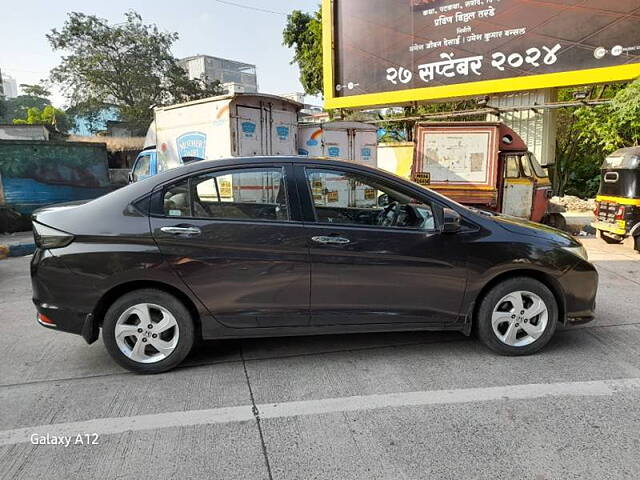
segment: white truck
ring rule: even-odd
[[[350,122],[337,121],[315,124],[300,124],[298,130],[298,154],[303,156],[316,157],[327,157],[357,162],[371,166],[377,166],[377,128],[369,124],[357,122]]]
[[[145,149],[137,157],[130,174],[130,181],[134,182],[194,160],[227,158],[237,156],[297,155],[298,117],[302,104],[282,97],[264,94],[235,94],[221,96],[154,109],[154,119],[148,131],[145,141]]]

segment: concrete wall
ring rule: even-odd
[[[411,169],[413,161],[414,151],[414,144],[411,142],[403,142],[401,143],[384,143],[378,144],[377,153],[377,157],[378,167],[384,169],[402,177],[407,178],[411,178]]]
[[[52,143],[54,142],[0,141],[0,172],[4,205],[23,215],[29,215],[33,210],[42,206],[76,200],[95,198],[112,190],[109,178],[106,149],[104,144],[97,144],[70,142]]]
[[[19,140],[42,141],[49,141],[49,132],[43,125],[0,125],[0,140]]]

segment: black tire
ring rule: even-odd
[[[612,236],[606,232],[600,231],[600,238],[608,244],[621,244],[624,240],[625,239],[617,236]]]
[[[541,221],[541,223],[560,230],[566,231],[567,227],[566,219],[562,214],[558,213],[552,213],[545,215]]]
[[[555,332],[558,321],[558,305],[553,293],[542,283],[532,278],[526,277],[516,277],[503,281],[495,286],[481,299],[475,320],[477,335],[484,344],[493,351],[502,355],[515,356],[532,354],[540,350],[548,343]],[[495,307],[506,295],[518,291],[531,292],[538,296],[545,304],[548,314],[546,327],[541,335],[533,342],[525,346],[511,346],[501,341],[494,332],[492,325],[492,315]]]
[[[123,367],[135,373],[150,374],[165,372],[172,369],[182,362],[190,352],[194,344],[195,337],[194,330],[194,323],[191,315],[182,302],[175,297],[163,291],[154,289],[140,289],[126,294],[116,300],[106,312],[102,328],[105,347],[114,360]],[[178,327],[178,340],[174,350],[165,358],[154,363],[143,363],[135,361],[126,356],[119,348],[115,338],[115,327],[118,319],[128,308],[142,303],[149,303],[162,307],[171,313],[175,319]]]

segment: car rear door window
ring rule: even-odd
[[[165,216],[178,217],[191,217],[191,212],[190,197],[189,193],[188,180],[185,179],[165,189],[163,197],[163,208]]]
[[[192,177],[188,180],[184,180],[165,189],[164,196],[164,215],[169,216],[184,216],[196,218],[247,220],[288,221],[290,211],[286,187],[284,168],[274,167],[229,170],[209,173]]]

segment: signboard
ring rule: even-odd
[[[491,127],[463,128],[428,126],[419,126],[416,131],[416,160],[414,164],[413,179],[419,183],[426,181],[431,184],[437,184],[494,187],[496,182],[495,173],[498,155],[497,130]],[[428,180],[424,177],[428,174]]]
[[[640,75],[640,0],[340,0],[323,0],[323,34],[325,107],[330,108],[369,106],[553,87],[628,80]]]
[[[473,183],[488,183],[487,172],[489,162],[490,132],[483,132],[471,133],[465,132],[451,133],[425,132],[422,145],[422,159],[421,171],[430,173],[430,181],[436,182]]]

